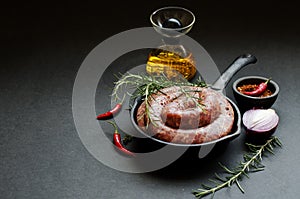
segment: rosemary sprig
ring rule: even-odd
[[[194,86],[205,87],[206,85],[204,81],[199,77],[194,83],[190,82],[183,78],[177,77],[179,78],[173,78],[171,79],[164,75],[165,74],[159,75],[153,75],[137,74],[133,74],[128,72],[123,75],[121,74],[120,73],[121,77],[117,77],[119,80],[115,82],[115,86],[112,95],[115,99],[117,101],[123,100],[124,96],[119,96],[120,91],[126,88],[127,87],[129,87],[137,89],[137,93],[132,97],[145,96],[147,92],[149,96],[152,94],[158,92],[163,88],[174,86]],[[130,95],[132,95],[128,93],[124,94]]]
[[[230,169],[224,165],[220,163],[219,164],[222,168],[228,175],[223,177],[219,174],[215,173],[214,179],[208,179],[215,184],[211,186],[209,185],[202,184],[202,187],[192,192],[197,198],[201,198],[207,195],[212,194],[213,199],[215,192],[223,188],[232,186],[235,183],[242,193],[245,192],[239,182],[241,181],[243,176],[249,178],[248,173],[252,172],[256,172],[264,170],[264,165],[261,163],[264,152],[268,152],[274,155],[274,147],[282,145],[280,141],[276,136],[272,136],[262,145],[257,145],[246,143],[250,151],[250,152],[246,153],[243,158],[244,160],[240,162],[236,168]]]
[[[165,74],[159,75],[153,75],[137,74],[133,74],[128,72],[123,75],[120,73],[121,77],[117,77],[118,81],[115,82],[115,86],[111,96],[115,99],[115,101],[121,102],[124,100],[126,95],[130,96],[131,98],[142,97],[145,99],[145,114],[147,114],[148,121],[154,125],[155,125],[155,121],[150,116],[150,108],[151,110],[150,100],[152,100],[152,94],[159,92],[164,88],[174,86],[180,86],[181,90],[185,95],[193,100],[197,106],[204,107],[200,102],[201,99],[194,99],[196,98],[188,93],[193,91],[185,91],[184,86],[192,86],[205,87],[206,85],[204,81],[202,81],[200,77],[193,83],[188,81],[182,77],[168,78]],[[126,92],[122,92],[127,88],[132,88],[136,90],[133,94]],[[120,96],[120,93],[123,93],[123,96]]]

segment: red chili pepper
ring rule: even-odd
[[[120,111],[122,107],[122,104],[118,103],[119,104],[116,104],[114,108],[111,110],[105,113],[99,114],[97,117],[98,120],[101,120],[110,119]]]
[[[247,91],[243,92],[243,94],[251,96],[258,96],[265,92],[267,88],[267,85],[270,80],[270,78],[264,82],[260,83],[257,88],[258,89],[256,89],[253,91]]]
[[[123,146],[121,136],[115,123],[110,121],[108,121],[109,123],[113,125],[115,130],[113,136],[113,141],[116,147],[122,152],[127,155],[131,156],[135,156],[135,154],[127,149]]]

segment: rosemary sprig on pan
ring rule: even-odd
[[[112,94],[116,101],[118,101],[122,100],[124,96],[119,96],[119,91],[127,87],[133,88],[137,89],[137,94],[136,92],[134,97],[141,96],[145,96],[147,93],[150,97],[151,94],[158,92],[163,88],[174,86],[194,86],[205,87],[206,85],[204,81],[200,78],[199,78],[193,83],[192,83],[181,77],[176,77],[171,79],[164,75],[165,74],[159,75],[134,74],[128,72],[123,75],[121,74],[120,73],[121,77],[117,77],[118,79],[119,80],[115,82],[115,87]],[[132,95],[128,93],[127,93],[125,94]]]
[[[115,86],[112,95],[116,101],[123,101],[125,95],[129,95],[133,98],[139,97],[143,97],[145,100],[145,114],[147,114],[147,117],[151,123],[155,124],[155,121],[151,121],[152,119],[150,116],[150,109],[151,107],[149,101],[154,93],[160,92],[162,93],[161,89],[168,87],[175,86],[181,86],[179,87],[188,86],[194,86],[205,87],[206,85],[204,81],[199,78],[193,83],[188,81],[182,77],[168,78],[165,74],[157,75],[133,74],[128,72],[123,75],[120,73],[121,77],[117,77],[118,81],[115,82]],[[202,106],[199,102],[201,99],[196,100],[195,97],[188,93],[192,91],[185,91],[185,89],[180,89],[184,94],[191,97],[194,102],[198,105],[202,107]],[[128,88],[135,89],[135,93],[133,94],[126,92],[121,92]],[[123,93],[123,96],[120,96],[120,93]]]
[[[240,162],[236,168],[230,169],[224,165],[220,163],[219,164],[228,176],[223,177],[219,174],[215,173],[214,179],[209,179],[214,185],[208,185],[202,184],[202,187],[192,192],[197,198],[201,198],[210,194],[212,194],[213,199],[215,192],[223,188],[232,186],[235,183],[242,193],[245,192],[239,182],[241,181],[244,176],[249,178],[249,172],[256,172],[264,170],[264,165],[261,163],[264,153],[267,152],[274,154],[274,147],[282,145],[280,141],[277,137],[273,136],[267,140],[265,144],[259,145],[255,145],[247,143],[246,144],[251,152],[246,153],[243,158],[244,160]]]

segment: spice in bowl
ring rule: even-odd
[[[237,87],[237,90],[242,93],[249,96],[260,97],[265,97],[270,96],[274,93],[269,89],[268,88],[268,84],[270,80],[270,77],[269,79],[264,82],[263,82],[259,84],[244,84],[240,86]]]
[[[253,108],[262,108],[266,109],[271,107],[277,99],[278,95],[280,89],[277,83],[269,78],[257,76],[246,76],[238,79],[234,81],[232,88],[233,90],[234,97],[242,113],[243,112]]]

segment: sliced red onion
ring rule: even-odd
[[[243,123],[247,129],[248,130],[255,132],[267,132],[272,130],[276,127],[277,127],[279,121],[279,117],[273,109],[252,109],[245,112],[242,119],[243,121]]]

